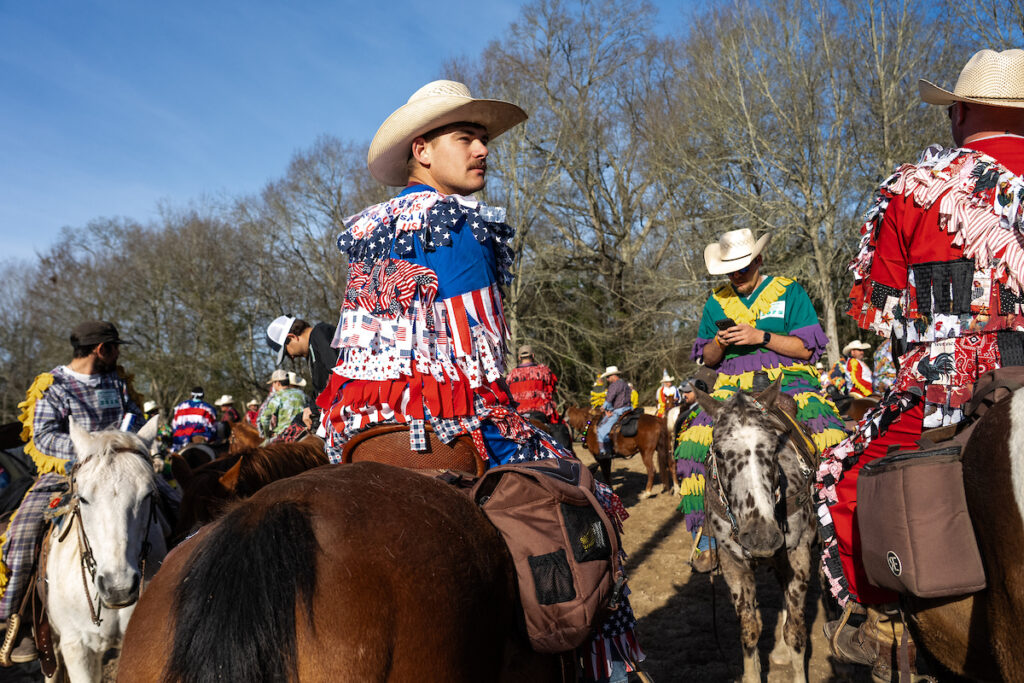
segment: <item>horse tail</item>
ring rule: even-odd
[[[281,501],[266,504],[243,504],[227,514],[195,551],[184,574],[173,608],[174,629],[171,655],[164,672],[164,683],[212,683],[216,681],[236,681],[267,682],[297,679],[296,598],[300,596],[312,628],[312,603],[317,581],[317,555],[319,547],[308,509],[299,502]]]

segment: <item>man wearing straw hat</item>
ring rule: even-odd
[[[327,451],[333,462],[339,458],[341,445],[355,432],[382,421],[408,424],[411,450],[428,448],[426,425],[446,444],[466,433],[471,436],[481,457],[490,465],[570,455],[514,411],[505,380],[505,345],[510,333],[504,316],[501,287],[511,281],[514,229],[505,223],[505,210],[485,205],[470,195],[484,188],[490,142],[528,117],[521,108],[506,101],[473,98],[465,84],[440,79],[423,86],[383,122],[370,144],[367,161],[371,175],[384,185],[404,188],[393,198],[350,217],[337,245],[348,256],[349,272],[341,319],[332,344],[340,353],[329,384],[317,402],[327,412]],[[644,658],[634,638],[632,612],[625,603],[599,629],[585,658],[591,677],[625,681],[626,663]],[[608,511],[625,510],[606,486],[596,494]]]
[[[659,418],[665,416],[668,402],[670,399],[677,405],[681,399],[679,388],[674,385],[675,378],[668,374],[667,370],[663,370],[663,376],[656,394],[657,402],[657,410],[656,414]]]
[[[728,277],[728,283],[715,290],[704,306],[696,340],[691,351],[692,359],[718,371],[710,395],[723,401],[737,390],[752,390],[756,373],[766,373],[769,381],[781,378],[782,391],[794,397],[799,407],[796,418],[805,428],[820,451],[837,443],[844,437],[843,424],[833,404],[820,394],[819,374],[814,364],[825,350],[827,339],[810,299],[800,284],[789,278],[762,274],[763,251],[770,239],[770,234],[756,239],[748,228],[727,232],[705,249],[704,258],[709,274]],[[711,419],[701,411],[681,436],[675,454],[683,497],[679,510],[685,514],[687,527],[697,540],[691,565],[698,571],[709,571],[715,564],[713,540],[700,533],[704,525],[704,492],[705,462],[712,436]]]
[[[855,602],[869,605],[868,620],[855,630],[845,619],[825,627],[837,657],[884,668],[895,647],[892,634],[899,631],[898,622],[871,606],[895,602],[898,595],[869,584],[860,561],[860,541],[855,521],[857,474],[866,463],[886,455],[892,447],[911,450],[924,429],[960,423],[972,386],[981,374],[1002,366],[1024,364],[1024,246],[1024,54],[1024,50],[980,50],[969,59],[951,92],[922,79],[918,85],[922,101],[947,108],[955,148],[928,147],[917,164],[905,164],[881,184],[863,227],[860,252],[850,267],[854,274],[850,312],[861,328],[892,339],[900,366],[893,388],[883,397],[881,408],[866,414],[850,437],[830,451],[819,472],[824,568],[832,594],[849,608]]]
[[[873,393],[872,371],[866,360],[866,352],[871,349],[871,345],[856,339],[844,346],[840,360],[836,362],[829,374],[830,384],[838,394],[855,398],[865,398]]]

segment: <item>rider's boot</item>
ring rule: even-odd
[[[35,661],[39,656],[34,639],[30,632],[21,637],[21,639],[17,646],[12,650],[10,658],[13,663],[25,663]]]
[[[878,681],[898,680],[900,650],[905,628],[896,605],[872,605],[862,606],[850,601],[841,619],[826,623],[824,630],[834,657],[842,662],[872,666],[872,677]],[[907,652],[912,680],[928,680],[919,676],[916,667],[916,646],[907,631]],[[858,613],[866,615],[859,627],[850,623],[850,616]]]
[[[0,650],[0,666],[9,666],[16,663],[24,663],[33,661],[39,657],[31,632],[31,628],[28,624],[23,625],[19,614],[13,614],[4,625],[4,634]]]

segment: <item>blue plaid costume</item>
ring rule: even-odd
[[[86,430],[93,431],[118,426],[125,413],[132,413],[141,417],[142,413],[128,395],[126,384],[114,373],[83,376],[70,372],[66,366],[60,366],[36,379],[24,407],[23,420],[31,415],[32,439],[25,449],[33,458],[41,475],[28,491],[8,527],[2,548],[3,563],[6,567],[6,584],[0,602],[0,619],[6,620],[19,606],[34,563],[34,546],[44,530],[43,514],[53,496],[59,496],[66,488],[65,472],[75,460],[76,454],[68,432],[69,417]],[[52,384],[44,386],[52,376]],[[30,405],[35,393],[35,404]]]

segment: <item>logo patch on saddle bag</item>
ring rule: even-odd
[[[485,473],[471,492],[471,497],[501,534],[513,559],[526,630],[532,646],[538,652],[557,653],[574,649],[586,641],[604,614],[613,592],[616,578],[620,573],[618,539],[614,528],[594,495],[594,482],[590,471],[577,460],[552,459],[496,467]]]

